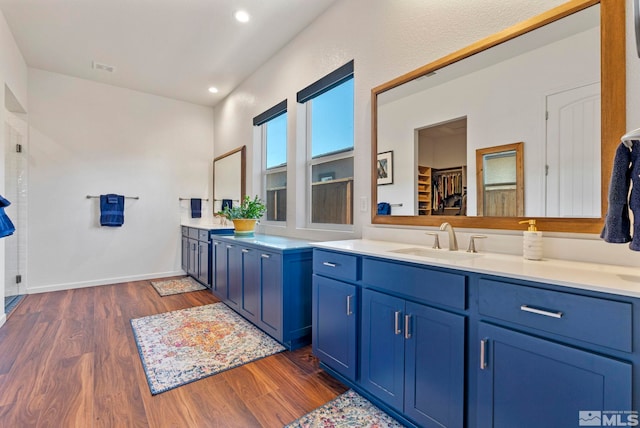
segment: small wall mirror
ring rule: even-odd
[[[476,150],[477,194],[477,212],[479,216],[518,217],[524,216],[524,175],[523,142],[486,148]]]
[[[213,205],[214,213],[221,211],[224,205],[235,206],[239,204],[246,193],[246,146],[243,146],[215,158],[213,164]]]

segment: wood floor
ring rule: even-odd
[[[217,301],[208,290],[165,297],[160,297],[147,280],[128,283],[40,294],[28,295],[14,311],[0,330],[0,427],[53,427],[57,428],[116,427],[281,427],[339,395],[347,389],[319,368],[309,346],[297,351],[280,353],[154,396],[150,393],[130,325],[130,319],[190,307],[213,303]]]

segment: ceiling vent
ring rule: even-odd
[[[110,73],[115,71],[115,67],[113,66],[108,65],[96,62],[97,61],[92,61],[92,67],[93,69],[105,71]]]

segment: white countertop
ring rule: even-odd
[[[525,280],[543,282],[563,286],[640,298],[640,272],[638,268],[550,259],[545,259],[538,261],[525,260],[522,256],[479,252],[479,257],[468,259],[452,260],[389,252],[395,250],[409,248],[422,248],[429,251],[431,247],[410,244],[362,239],[311,243],[314,247],[416,263],[465,271],[510,277]],[[437,251],[448,252],[447,248]]]
[[[253,236],[244,237],[231,235],[220,236],[215,238],[227,241],[234,241],[238,243],[238,245],[247,244],[253,244],[267,247],[280,250],[310,249],[312,242],[307,240],[277,236],[273,235],[256,234]]]

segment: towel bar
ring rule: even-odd
[[[87,199],[96,198],[100,198],[100,196],[87,195],[86,197]],[[141,199],[137,196],[133,197],[127,196],[125,196],[125,199],[137,199],[135,200]]]
[[[183,198],[179,197],[179,201],[190,200],[192,199],[190,198]],[[207,199],[201,199],[204,201],[209,201],[208,197]]]

